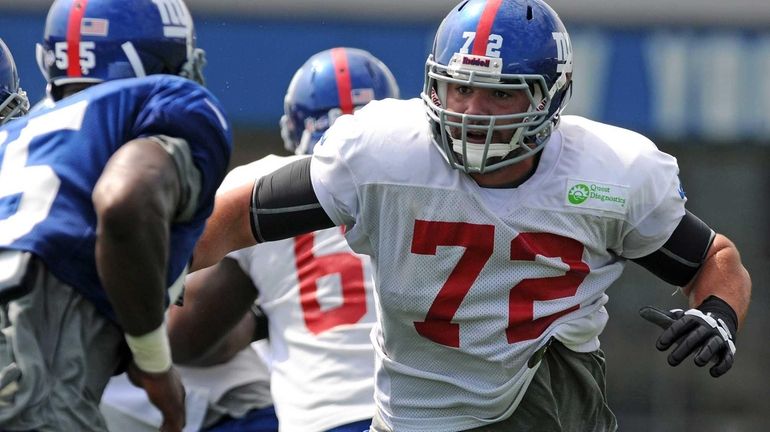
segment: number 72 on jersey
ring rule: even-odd
[[[412,254],[436,255],[438,246],[456,246],[466,248],[457,264],[439,291],[423,321],[414,322],[414,326],[420,335],[437,343],[456,348],[460,347],[460,325],[451,321],[494,251],[494,226],[456,222],[444,222],[416,220],[411,249]],[[552,258],[559,258],[570,267],[563,276],[529,279],[525,279],[510,288],[508,307],[508,325],[504,333],[509,344],[537,338],[558,318],[579,308],[577,304],[554,314],[534,319],[534,302],[571,297],[575,295],[579,286],[591,270],[582,259],[584,245],[571,238],[549,233],[520,233],[510,243],[510,261],[534,261],[537,255]]]

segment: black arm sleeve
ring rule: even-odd
[[[252,232],[258,243],[283,239],[318,230],[333,227],[334,224],[322,208],[314,192],[310,177],[310,158],[309,157],[291,163],[256,181],[253,189],[250,209]]]
[[[674,285],[683,286],[690,282],[700,268],[715,237],[714,231],[702,221],[687,210],[686,213],[666,243],[658,250],[646,256],[632,260],[665,281]]]

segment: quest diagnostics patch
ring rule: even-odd
[[[628,187],[580,180],[568,179],[566,188],[565,201],[564,203],[569,206],[583,208],[608,211],[626,215],[628,204]]]

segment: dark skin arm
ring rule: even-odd
[[[100,279],[120,323],[126,333],[137,336],[145,334],[159,327],[163,321],[169,241],[169,228],[179,203],[181,187],[172,159],[157,143],[146,139],[137,139],[122,146],[110,159],[95,187],[92,197],[97,216],[96,264]],[[163,413],[164,421],[161,431],[181,431],[185,423],[184,391],[179,377],[173,369],[163,373],[144,372],[132,364],[129,373],[134,383],[144,388],[150,399]]]
[[[207,366],[225,362],[251,343],[255,328],[255,321],[253,315],[249,310],[258,293],[251,280],[243,271],[234,259],[225,258],[217,264],[190,274],[185,281],[184,306],[171,306],[168,327],[174,362],[181,364],[196,366]]]

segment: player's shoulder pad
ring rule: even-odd
[[[576,116],[563,116],[560,130],[565,139],[564,157],[578,158],[581,162],[579,172],[583,174],[600,173],[607,181],[633,188],[642,187],[649,182],[669,184],[678,173],[678,166],[676,158],[659,150],[651,140],[639,133],[626,129],[597,122]]]
[[[353,116],[359,124],[364,125],[368,128],[381,129],[398,133],[401,131],[411,129],[415,123],[428,125],[421,99],[413,99],[405,100],[388,98],[390,99],[375,100],[370,102],[358,110]]]
[[[426,116],[422,103],[419,99],[404,100],[392,99],[385,99],[370,102],[354,114],[339,117],[327,132],[317,147],[323,147],[330,143],[340,149],[340,153],[346,154],[357,153],[357,148],[366,147],[366,152],[378,154],[383,152],[391,157],[403,151],[409,152],[410,148],[409,144],[413,144],[415,134],[429,132]]]

